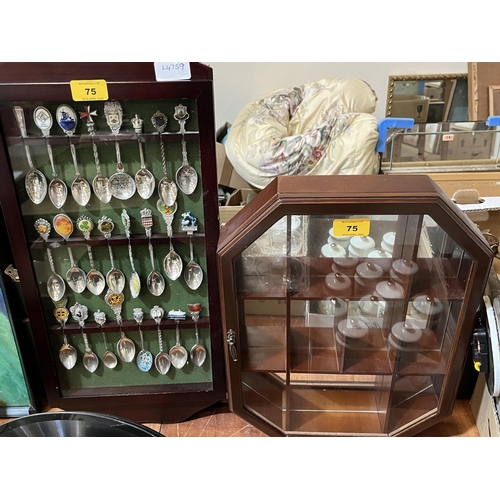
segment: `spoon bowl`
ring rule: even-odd
[[[140,169],[135,175],[135,180],[137,191],[141,198],[145,199],[149,199],[152,195],[154,191],[156,182],[154,177],[152,173],[142,164]]]
[[[120,326],[120,331],[121,335],[120,339],[117,344],[118,353],[121,359],[125,362],[131,362],[134,360],[136,349],[134,342],[123,333]]]
[[[190,252],[190,260],[186,267],[184,271],[184,278],[186,283],[190,289],[194,290],[198,289],[201,284],[203,280],[203,271],[201,267],[194,261],[192,239],[190,234],[189,238]]]
[[[64,204],[66,202],[68,190],[66,184],[60,179],[57,177],[52,179],[50,183],[48,188],[49,198],[54,206],[59,210]]]
[[[171,361],[168,354],[164,352],[159,352],[156,356],[154,362],[155,366],[157,370],[160,374],[165,375],[169,370],[171,366]]]
[[[100,295],[104,290],[106,283],[106,281],[102,273],[95,269],[91,269],[87,275],[86,284],[88,290],[94,295]]]
[[[171,245],[171,247],[169,252],[166,256],[163,263],[165,272],[168,278],[174,281],[178,279],[181,276],[183,267],[183,262],[181,258],[175,251]]]
[[[135,355],[135,345],[132,340],[127,337],[125,337],[119,340],[117,347],[120,357],[124,362],[133,362]]]
[[[112,351],[108,350],[104,353],[103,360],[104,365],[108,368],[113,369],[117,366],[118,360],[116,356]]]
[[[59,350],[59,358],[64,367],[69,370],[75,366],[77,359],[77,351],[73,346],[68,343],[64,343]]]
[[[190,356],[191,360],[195,366],[202,366],[206,359],[207,354],[204,346],[198,343],[191,348],[190,352]]]
[[[176,320],[176,343],[171,349],[169,353],[171,362],[176,369],[180,369],[184,367],[188,359],[188,353],[186,349],[180,344],[180,339],[179,320]]]
[[[176,181],[179,188],[184,194],[188,195],[192,194],[195,190],[198,182],[198,175],[195,169],[189,164],[185,164],[178,169],[176,173]]]
[[[99,171],[92,181],[92,187],[95,194],[100,201],[104,203],[109,203],[111,199],[112,195],[110,187],[109,179],[103,174]]]
[[[96,372],[94,371],[98,368],[99,362],[99,360],[96,354],[92,351],[88,351],[84,354],[83,359],[83,364],[86,369],[91,373]]]

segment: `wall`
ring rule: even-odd
[[[214,72],[215,103],[216,115],[216,126],[219,127],[226,122],[232,123],[244,106],[266,93],[276,90],[300,85],[308,81],[315,81],[329,77],[336,77],[357,78],[365,80],[375,91],[378,97],[377,107],[374,114],[377,119],[382,119],[385,115],[388,81],[389,75],[426,74],[467,73],[467,62],[357,62],[298,62],[294,63],[252,62],[208,62]]]

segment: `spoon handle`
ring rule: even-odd
[[[139,138],[138,137],[139,154],[140,156],[141,168],[146,168],[145,164],[145,160],[143,151],[142,144]]]
[[[93,256],[92,252],[91,247],[90,245],[87,245],[87,252],[89,257],[89,261],[90,263],[91,269],[95,269],[94,261],[93,260]]]
[[[70,260],[70,263],[71,267],[75,267],[75,264],[71,248],[70,246],[67,246],[68,255]]]
[[[49,262],[49,265],[51,270],[53,274],[56,274],[54,263],[52,255],[50,248],[47,247],[46,250]]]
[[[97,174],[100,175],[101,173],[100,163],[98,153],[97,147],[94,140],[93,136],[92,134],[91,139],[92,144],[94,159],[96,167]]]
[[[121,155],[119,143],[118,141],[115,141],[115,146],[117,162],[120,166],[121,164]]]
[[[21,135],[23,139],[28,137],[25,119],[24,111],[22,107],[16,106],[14,108],[14,113]],[[24,144],[26,154],[30,168],[35,169],[32,159],[30,149],[28,145]]]
[[[162,353],[163,351],[163,343],[162,334],[159,323],[157,325],[158,336],[159,348],[159,352]]]
[[[160,143],[161,156],[163,172],[165,178],[169,179],[167,172],[165,150],[162,138],[161,133],[159,133]]]
[[[76,149],[74,144],[70,142],[70,149],[74,165],[75,171],[77,177],[81,177],[81,175],[78,166],[76,154]]]
[[[151,239],[149,239],[149,245],[148,243],[150,257],[151,263],[151,264],[153,271],[155,270],[154,259],[153,247],[151,241]]]
[[[108,250],[110,258],[111,266],[112,269],[115,269],[114,261],[113,257],[113,253],[111,247],[110,243],[109,245],[109,239],[108,242]]]
[[[189,238],[190,256],[190,261],[194,261],[193,250],[192,237],[190,233]]]
[[[84,341],[85,347],[86,352],[91,352],[91,350],[87,336],[87,334],[83,331],[83,327],[81,327],[81,333]]]
[[[56,173],[55,165],[54,161],[52,148],[49,142],[47,140],[46,145],[48,154],[51,165],[52,170],[53,178],[58,178],[57,171]]]

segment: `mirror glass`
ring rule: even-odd
[[[386,117],[412,118],[418,123],[433,123],[467,121],[468,117],[468,95],[467,74],[456,74],[454,75],[420,75],[390,76],[389,81],[386,113]]]

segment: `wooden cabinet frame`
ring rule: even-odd
[[[216,248],[219,231],[212,68],[198,63],[191,63],[191,79],[179,81],[156,81],[153,63],[0,63],[0,103],[2,143],[0,150],[0,169],[2,176],[0,187],[0,202],[20,279],[20,286],[27,305],[28,317],[37,351],[39,366],[49,406],[70,410],[82,410],[108,413],[143,422],[178,422],[224,398],[226,392],[222,350],[219,293],[216,265]],[[47,299],[42,292],[33,261],[33,252],[43,251],[43,242],[35,237],[21,209],[25,199],[22,179],[14,179],[12,153],[18,151],[23,154],[23,143],[33,147],[44,144],[40,134],[23,141],[12,117],[12,106],[19,105],[25,107],[27,123],[33,128],[31,115],[35,106],[42,104],[68,104],[79,111],[85,103],[102,107],[103,102],[87,103],[73,101],[69,81],[103,79],[107,83],[109,98],[120,102],[133,101],[141,111],[146,122],[158,106],[175,126],[162,137],[166,146],[172,148],[172,166],[179,162],[181,135],[176,131],[172,104],[189,103],[194,132],[185,136],[193,156],[189,161],[196,162],[199,173],[198,198],[191,204],[200,214],[201,230],[193,235],[193,242],[204,260],[203,310],[199,324],[210,345],[210,358],[207,364],[206,382],[178,383],[165,379],[165,384],[157,381],[152,385],[138,382],[132,388],[107,386],[94,390],[63,392],[59,363],[53,344],[62,340],[60,328],[48,312]],[[176,303],[175,297],[157,297],[158,304],[166,310],[161,328],[170,348],[175,337],[175,323],[166,320],[166,314],[171,308],[187,310],[187,303]],[[169,239],[161,226],[161,217],[156,211],[153,244],[158,253],[167,253]],[[74,139],[83,155],[92,150],[85,125],[81,122]],[[136,324],[129,313],[124,319],[122,330],[140,347]],[[134,250],[142,252],[148,246],[145,234],[136,230],[132,236]],[[110,242],[115,252],[126,248],[127,240],[121,231],[115,231]],[[101,153],[113,140],[112,135],[101,126],[98,146]],[[112,311],[103,304],[102,308],[109,317],[103,331],[116,332],[117,326]],[[119,140],[125,144],[137,141],[129,121]],[[189,236],[174,228],[173,243],[187,248]],[[96,339],[100,329],[89,313],[85,332]],[[156,325],[145,309],[145,318],[142,328],[145,333],[156,331]],[[49,138],[54,148],[67,146],[67,137],[55,134]],[[107,246],[103,236],[92,236],[92,248],[96,251]],[[182,333],[193,332],[194,324],[188,316],[181,326]],[[120,225],[119,212],[128,206],[125,200],[120,207],[114,206],[115,228]],[[66,329],[67,334],[79,334],[78,325],[69,320]],[[143,134],[146,145],[158,140],[151,131]],[[76,229],[71,238],[73,244],[86,243]],[[96,224],[100,211],[94,206],[91,213]],[[200,301],[200,297],[193,291],[191,303]],[[41,218],[46,216],[41,205],[38,213]],[[147,250],[139,259],[149,259]],[[156,353],[157,345],[151,344],[150,350]],[[71,297],[68,307],[78,298]],[[141,276],[143,288],[147,276]],[[45,172],[50,181],[50,169]],[[134,206],[136,216],[140,206]],[[157,170],[156,185],[160,178]],[[156,189],[152,197],[158,197]],[[52,233],[55,242],[58,235]]]

